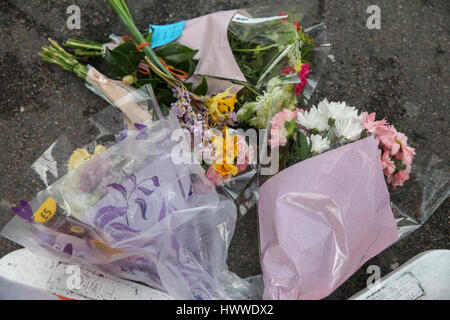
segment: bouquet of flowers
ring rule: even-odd
[[[407,137],[384,119],[376,122],[374,113],[360,112],[342,102],[330,102],[325,99],[307,111],[300,109],[293,110],[285,109],[275,114],[270,122],[270,145],[272,154],[277,154],[281,172],[264,182],[260,189],[259,215],[261,238],[261,258],[264,275],[265,288],[264,297],[272,299],[318,299],[326,297],[368,260],[393,243],[398,239],[397,225],[391,208],[387,183],[394,188],[401,187],[409,178],[415,150],[409,146]]]
[[[50,62],[58,65],[65,69],[74,73],[78,76],[83,79],[96,90],[100,96],[104,97],[107,101],[116,106],[123,112],[127,123],[143,123],[152,121],[152,116],[144,103],[145,99],[140,93],[131,87],[121,82],[110,79],[91,66],[87,66],[79,61],[71,54],[62,48],[56,41],[49,38],[50,46],[43,47],[40,55],[44,61]]]
[[[31,202],[21,201],[21,207],[12,209],[19,216],[12,220],[3,232],[5,236],[38,252],[46,252],[57,256],[64,261],[82,264],[94,264],[106,271],[127,279],[138,281],[167,292],[173,297],[179,299],[205,299],[250,298],[252,293],[245,282],[227,270],[226,265],[227,249],[233,233],[236,213],[233,202],[218,194],[196,165],[176,165],[172,160],[172,151],[176,143],[171,138],[172,132],[180,126],[167,119],[162,119],[143,129],[129,133],[126,138],[73,169],[42,192]],[[241,290],[235,287],[240,284]]]

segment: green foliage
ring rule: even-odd
[[[198,50],[194,50],[187,47],[178,43],[173,42],[163,46],[156,51],[157,55],[165,60],[167,64],[179,65],[193,59],[196,54],[197,54]]]
[[[107,49],[104,59],[108,71],[120,80],[125,76],[133,74],[136,78],[134,85],[139,88],[148,84],[152,85],[158,100],[161,104],[168,106],[176,100],[173,95],[171,90],[169,90],[165,81],[158,76],[152,71],[147,75],[144,76],[138,72],[140,64],[144,57],[144,52],[138,51],[134,41],[125,41],[124,43],[112,50]],[[177,43],[169,43],[155,52],[157,56],[162,58],[168,66],[184,71],[190,76],[194,73],[198,60],[193,59],[197,51]],[[199,95],[205,95],[208,88],[206,79],[204,77],[202,83],[193,92]],[[187,89],[192,90],[192,84],[185,83]]]
[[[198,60],[194,58],[198,51],[185,46],[178,43],[173,42],[163,46],[157,50],[156,49],[156,54],[160,57],[165,61],[167,65],[183,71],[187,73],[189,78],[193,74],[195,70],[198,63]]]
[[[399,171],[406,170],[407,168],[405,164],[404,164],[402,160],[394,159],[394,163],[396,168],[395,172],[398,173]]]
[[[395,129],[399,132],[403,132],[403,126],[401,124],[397,124],[393,126],[395,127]]]
[[[137,66],[134,66],[130,59],[123,53],[119,51],[107,49],[104,59],[107,67],[110,72],[114,74],[115,77],[120,78],[125,77],[123,76],[134,74]]]
[[[296,158],[298,158],[300,162],[301,161],[305,160],[311,157],[312,153],[311,151],[311,147],[308,143],[307,139],[305,135],[301,133],[299,133],[299,140],[298,138],[299,148],[297,155],[296,153]]]
[[[298,32],[292,23],[279,20],[273,20],[254,24],[230,23],[228,31],[228,39],[237,63],[247,80],[252,85],[256,85],[260,86],[272,77],[280,75],[283,67],[295,67],[297,60],[301,59],[303,63],[310,63],[309,52],[314,46],[313,40],[303,33],[301,28]],[[278,61],[282,52],[290,45],[293,45],[287,54]]]
[[[202,81],[199,86],[195,89],[193,91],[194,94],[202,96],[206,95],[208,89],[208,85],[207,82],[206,77],[202,76]]]

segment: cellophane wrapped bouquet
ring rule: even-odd
[[[265,286],[264,297],[274,299],[322,299],[332,292],[368,260],[396,241],[398,237],[397,225],[391,206],[388,185],[395,189],[401,187],[409,179],[416,150],[409,146],[407,137],[384,119],[377,122],[375,113],[369,114],[349,106],[344,102],[330,102],[326,99],[308,110],[298,109],[292,111],[285,109],[275,114],[271,120],[269,144],[275,166],[262,170],[282,171],[263,183],[260,190],[259,214],[261,238],[261,257]]]
[[[197,165],[175,164],[172,160],[172,151],[177,142],[170,138],[176,128],[169,119],[162,119],[148,127],[128,133],[127,137],[74,168],[43,191],[31,202],[21,201],[21,207],[12,209],[22,219],[11,221],[7,231],[8,237],[15,239],[38,253],[52,253],[65,262],[96,265],[106,271],[124,278],[137,281],[167,292],[175,299],[220,299],[235,298],[242,299],[252,297],[245,282],[226,270],[227,249],[234,231],[236,210],[232,201],[218,194]]]

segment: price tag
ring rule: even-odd
[[[38,223],[43,223],[48,221],[53,218],[57,210],[57,206],[55,201],[51,198],[48,198],[34,214],[33,216],[33,220]]]

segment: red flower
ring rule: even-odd
[[[287,67],[289,68],[283,68],[282,71],[283,74],[289,74],[295,71],[296,70],[292,67]]]
[[[308,77],[311,72],[309,65],[310,64],[305,63],[301,65],[301,70],[298,74],[298,77],[300,81],[300,82],[296,84],[295,91],[296,89],[296,94],[299,95],[301,94],[305,86],[306,86],[307,80]]]
[[[278,16],[286,16],[287,15],[286,12],[280,12],[279,11]],[[281,21],[283,21],[287,22],[288,20],[287,16],[286,18],[282,18]]]

